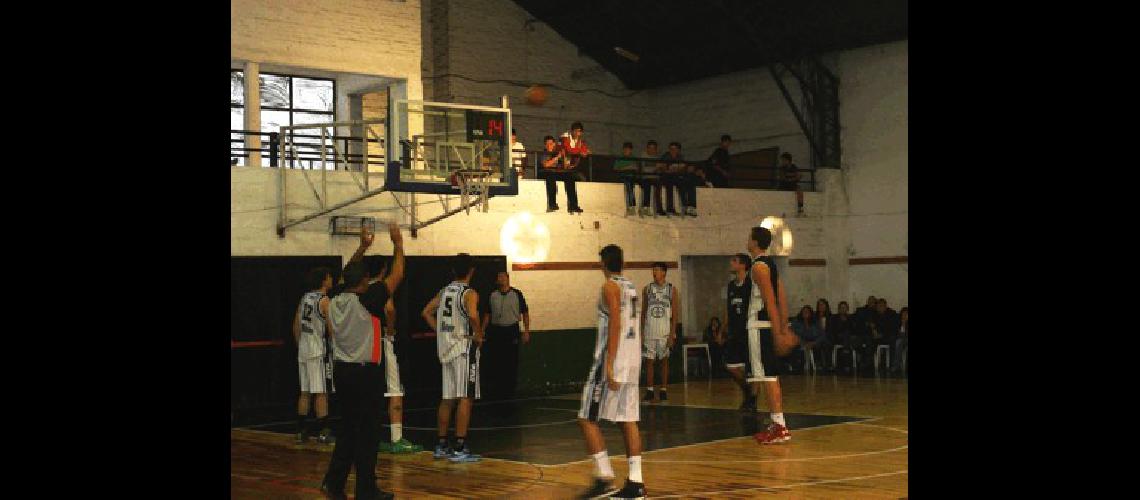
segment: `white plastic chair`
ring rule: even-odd
[[[874,362],[875,372],[878,373],[881,359],[885,359],[885,364],[888,371],[890,370],[890,358],[889,354],[890,346],[886,344],[879,344],[876,349],[874,357]]]
[[[688,354],[689,349],[693,348],[698,349],[704,349],[706,354],[706,358],[709,364],[709,375],[711,380],[712,369],[711,360],[711,356],[708,344],[706,343],[699,344],[684,344],[682,356],[683,360],[683,365],[684,381],[687,382],[688,370],[687,368]]]
[[[814,348],[804,348],[805,358],[804,369],[805,373],[810,369],[812,373],[817,373],[817,368],[816,363],[814,357]]]

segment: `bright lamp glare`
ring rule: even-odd
[[[546,260],[550,247],[550,232],[547,226],[528,212],[522,212],[512,216],[504,222],[500,235],[501,251],[514,262],[524,263],[541,262]]]

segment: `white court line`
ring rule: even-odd
[[[777,486],[767,486],[715,491],[695,492],[689,492],[684,494],[664,495],[654,495],[654,498],[682,498],[696,496],[737,493],[746,491],[763,490],[772,491],[806,486],[853,481],[898,475],[903,474],[909,474],[908,470],[896,471],[871,475],[814,481]]]
[[[643,463],[678,463],[701,464],[730,463],[761,463],[784,462],[806,462],[858,457],[887,453],[908,449],[909,445],[903,445],[891,449],[854,453],[839,455],[833,455],[817,457],[793,458],[764,459],[756,460],[685,460],[643,460]]]
[[[647,451],[643,451],[642,455],[664,451],[668,451],[705,445],[744,439],[752,439],[751,435],[734,437],[702,442],[657,449]],[[532,464],[538,467],[545,468],[550,468],[561,467],[583,463],[593,462],[591,458],[559,464]],[[841,423],[827,424],[801,429],[797,429],[797,432],[803,432],[811,430],[835,426],[854,424],[859,422],[839,422]],[[657,460],[643,459],[643,462],[668,462],[665,460]],[[881,417],[871,417],[866,421],[872,421],[881,420]],[[611,458],[625,457],[625,454],[610,455]],[[819,460],[831,459],[832,455],[827,457],[814,457]],[[875,453],[882,453],[895,450],[872,452]],[[842,458],[842,456],[834,456],[834,458]],[[797,459],[787,459],[794,462]],[[719,460],[713,462],[722,462]]]
[[[909,434],[908,430],[898,429],[897,428],[880,425],[871,424],[859,422],[852,422],[853,425],[859,425],[863,426],[880,428],[902,433]]]
[[[534,396],[536,397],[520,398],[494,401],[480,402],[473,403],[473,406],[486,406],[503,403],[541,399],[559,399],[551,396]],[[258,424],[246,426],[233,427],[232,429],[253,429],[290,423],[295,423],[295,420],[290,420],[286,421],[281,421]],[[420,411],[429,410],[436,411],[439,407],[429,407],[425,408],[420,408],[404,409],[403,412],[406,413],[414,411]],[[385,424],[386,428],[390,425]]]
[[[578,422],[576,418],[571,420],[531,424],[527,424],[508,426],[486,427],[469,427],[468,430],[479,430],[479,431],[512,429],[529,428],[561,425]],[[418,430],[437,430],[437,427],[422,427],[404,426],[403,429]]]

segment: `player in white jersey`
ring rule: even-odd
[[[442,395],[438,413],[438,442],[433,455],[436,459],[445,458],[453,462],[469,462],[478,461],[480,457],[470,453],[467,438],[473,400],[480,398],[479,377],[479,349],[483,341],[483,329],[478,317],[478,293],[469,284],[476,268],[470,255],[462,253],[454,258],[451,266],[456,279],[440,291],[423,310],[422,315],[432,329],[436,331],[437,353],[442,369]],[[454,447],[449,446],[448,431],[450,418],[456,399],[460,399],[456,415],[456,438]]]
[[[328,398],[326,386],[326,334],[332,329],[328,327],[328,313],[329,301],[327,294],[332,285],[332,273],[326,268],[315,268],[307,273],[306,284],[310,291],[303,296],[297,308],[292,327],[293,335],[298,347],[298,356],[300,393],[297,406],[296,443],[303,443],[307,441],[310,431],[305,421],[308,417],[311,398],[315,400],[316,419],[312,430],[319,431],[318,441],[326,444],[332,442],[331,433],[327,423],[328,407]]]
[[[604,498],[640,499],[646,496],[641,471],[641,442],[638,428],[639,412],[637,389],[641,360],[639,355],[641,318],[636,287],[627,279],[620,275],[623,267],[622,249],[616,245],[608,245],[600,251],[603,272],[606,278],[598,304],[598,327],[593,359],[583,390],[578,420],[595,466],[593,486],[578,498]],[[599,419],[611,420],[620,426],[624,437],[629,465],[629,475],[625,486],[615,493],[613,485],[614,474],[600,429],[597,423]]]
[[[761,444],[783,443],[792,439],[783,415],[781,386],[777,377],[783,364],[779,358],[786,356],[797,342],[788,322],[786,291],[774,261],[767,253],[773,234],[765,227],[752,227],[748,242],[748,250],[753,259],[751,266],[752,294],[749,301],[747,323],[747,339],[751,372],[746,375],[749,382],[761,382],[764,387],[772,421],[767,429],[753,436]]]
[[[676,339],[677,326],[681,321],[678,287],[666,282],[667,266],[665,262],[655,262],[652,267],[652,272],[654,281],[645,287],[643,297],[642,315],[644,319],[643,336],[643,355],[648,361],[646,368],[647,392],[643,400],[656,403],[667,399],[666,387],[668,383],[669,355]],[[660,397],[654,395],[654,372],[655,364],[661,373]]]

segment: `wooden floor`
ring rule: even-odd
[[[730,437],[643,452],[643,475],[650,498],[903,498],[908,496],[908,421],[907,380],[894,378],[854,378],[847,376],[818,375],[783,377],[785,413],[864,417],[860,420],[798,429],[792,426],[793,441],[782,445],[759,446],[750,436]],[[402,456],[380,455],[377,466],[379,485],[403,498],[489,498],[542,499],[571,498],[589,484],[593,464],[585,460],[559,464],[489,458],[474,464],[456,464],[433,460],[429,452]],[[231,430],[231,498],[321,499],[318,488],[332,450],[315,444],[295,446],[290,434],[253,429]],[[669,385],[670,401],[662,405],[696,408],[734,409],[739,403],[739,391],[726,379]],[[579,446],[585,459],[584,444],[570,432],[553,433],[554,425],[577,430],[571,415],[562,414],[548,426],[533,423],[516,442],[530,453],[541,453],[551,438],[561,440],[560,446]],[[690,419],[674,418],[669,432],[685,432],[685,426],[698,427],[701,412],[676,408]],[[623,483],[628,469],[620,446],[609,445],[619,486]],[[620,433],[612,424],[602,424],[608,441],[615,444]],[[640,431],[646,436],[649,422],[644,422]],[[577,400],[577,393],[559,398]],[[349,477],[349,494],[356,477]],[[643,421],[648,413],[643,405]]]

